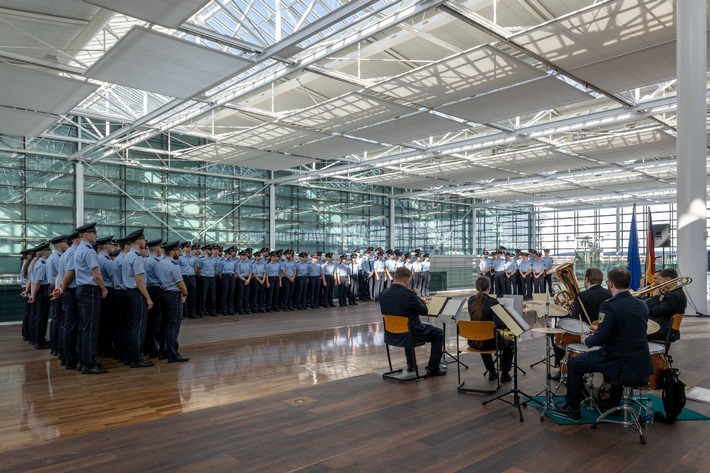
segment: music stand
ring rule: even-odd
[[[491,308],[499,318],[514,335],[513,379],[511,389],[504,393],[499,395],[492,399],[483,402],[483,406],[493,401],[498,400],[508,403],[517,409],[519,414],[520,422],[523,422],[521,396],[528,398],[532,398],[518,388],[518,375],[517,364],[518,352],[517,341],[518,337],[530,329],[530,327],[524,319],[513,309],[499,303]],[[509,394],[513,394],[513,402],[503,398]]]
[[[438,317],[441,320],[445,338],[446,334],[446,320],[450,318],[452,320],[456,323],[458,319],[458,315],[465,302],[465,299],[456,299],[448,298]],[[446,357],[447,355],[453,359],[457,363],[458,363],[468,370],[468,365],[460,361],[460,357],[457,352],[457,356],[452,355],[447,349],[446,342],[446,338],[445,339],[444,348],[442,355],[442,362],[447,365]]]

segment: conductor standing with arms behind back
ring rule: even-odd
[[[426,305],[421,299],[417,290],[413,290],[408,288],[411,271],[405,267],[396,268],[392,285],[380,294],[380,300],[381,314],[386,315],[403,316],[409,319],[408,325],[415,344],[419,342],[431,342],[431,353],[426,370],[427,376],[442,376],[446,374],[446,370],[441,370],[439,365],[442,357],[444,340],[444,334],[442,330],[431,325],[422,323],[419,317],[427,315],[428,309]],[[408,371],[414,371],[414,359],[411,351],[414,347],[405,349]]]

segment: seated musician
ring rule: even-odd
[[[428,308],[420,297],[417,289],[409,289],[409,281],[411,277],[411,271],[405,267],[398,267],[394,273],[393,284],[379,295],[381,314],[408,317],[409,321],[409,329],[412,335],[414,343],[423,342],[431,342],[431,353],[426,370],[427,376],[445,376],[446,371],[440,369],[440,362],[442,358],[444,339],[444,334],[442,330],[434,326],[420,322],[420,316],[427,316]],[[414,371],[414,364],[412,352],[414,347],[405,350],[407,361],[407,371]]]
[[[673,315],[685,313],[687,305],[687,299],[682,286],[669,291],[656,290],[650,298],[646,302],[649,309],[649,319],[655,321],[660,325],[660,329],[656,332],[647,336],[649,340],[665,341],[668,330],[671,330],[670,324]],[[662,270],[658,279],[654,279],[654,284],[661,284],[672,280],[678,278],[678,272],[674,269],[668,268]],[[677,331],[671,334],[671,342],[680,338],[680,333]]]
[[[581,420],[580,407],[584,373],[600,372],[613,381],[623,380],[630,381],[638,381],[651,375],[654,371],[645,332],[648,318],[648,309],[645,303],[632,295],[628,290],[631,278],[630,272],[624,268],[618,267],[610,270],[608,274],[608,283],[612,298],[605,301],[600,307],[599,314],[603,319],[593,335],[582,339],[587,347],[601,346],[601,349],[584,353],[571,359],[568,364],[568,375],[566,404],[555,403],[555,407],[558,412],[575,420]],[[609,405],[618,405],[623,391],[623,386],[613,384],[610,392]]]
[[[499,304],[499,301],[489,295],[491,283],[489,278],[481,276],[476,281],[476,287],[477,293],[469,298],[468,303],[468,312],[472,321],[494,321],[497,329],[506,329],[505,325],[492,310],[492,307]],[[514,352],[514,341],[505,338],[497,331],[498,343],[498,347],[502,349],[501,364],[501,376],[500,381],[503,383],[511,381],[510,371],[511,371]],[[488,354],[481,354],[482,360],[489,374],[489,380],[494,380],[498,377],[492,355]],[[469,340],[468,343],[472,348],[488,350],[495,349],[495,340],[479,342]]]
[[[588,268],[585,273],[583,285],[586,290],[578,293],[574,300],[570,318],[587,322],[587,323],[596,322],[598,319],[599,308],[603,302],[611,297],[611,293],[605,288],[601,286],[603,279],[603,274],[601,270],[597,268]],[[558,367],[566,351],[554,344],[553,348],[555,355],[555,363]],[[560,380],[560,375],[559,371],[550,377],[554,380]]]

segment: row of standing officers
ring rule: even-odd
[[[550,296],[554,296],[551,270],[553,263],[553,259],[549,254],[549,250],[543,250],[545,254],[532,250],[528,253],[517,250],[513,252],[506,252],[504,246],[492,252],[492,257],[489,258],[489,252],[485,251],[479,265],[480,275],[489,277],[493,284],[492,292],[498,297],[513,294],[522,295],[525,300],[531,300],[533,293],[546,293],[546,286]]]

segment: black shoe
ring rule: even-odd
[[[190,319],[196,319],[199,317],[195,315],[191,315],[187,317]]]
[[[50,347],[49,344],[45,343],[41,343],[39,344],[34,344],[34,348],[38,350],[42,350],[51,348]]]
[[[350,305],[360,305],[356,302],[351,302]]]
[[[218,317],[218,314],[214,313],[210,313],[209,316],[212,317]]]
[[[149,359],[158,357],[158,353],[154,352],[149,352],[144,355],[148,358],[150,358]]]
[[[168,359],[168,363],[178,363],[185,362],[189,361],[189,357],[184,357],[180,355],[178,357],[174,358],[170,358]]]
[[[151,367],[155,365],[154,362],[153,362],[146,360],[139,360],[141,361],[137,362],[130,363],[130,367],[133,368],[140,368]]]
[[[77,368],[77,364],[66,364],[65,368],[68,370],[75,370]]]
[[[554,405],[556,411],[564,416],[577,421],[581,420],[581,410],[575,410],[570,407],[566,404],[562,404],[555,402]]]
[[[103,374],[108,373],[108,370],[100,367],[98,366],[94,366],[90,368],[85,368],[80,372],[83,374]]]
[[[501,383],[504,383],[512,381],[512,379],[511,375],[507,372],[503,372],[501,375],[500,380]]]
[[[426,371],[426,375],[434,377],[435,376],[445,376],[447,373],[447,371],[439,369],[435,370],[431,370],[427,369]]]
[[[409,372],[413,372],[415,371],[415,367],[413,366],[407,366],[407,367],[406,371]]]
[[[497,373],[494,371],[490,371],[488,375],[488,379],[489,381],[493,381],[497,379],[498,377]]]
[[[203,314],[198,316],[200,317],[198,318],[205,318],[205,315]]]
[[[76,371],[77,369],[77,371],[81,371],[83,370],[83,366],[82,363],[77,363]]]

